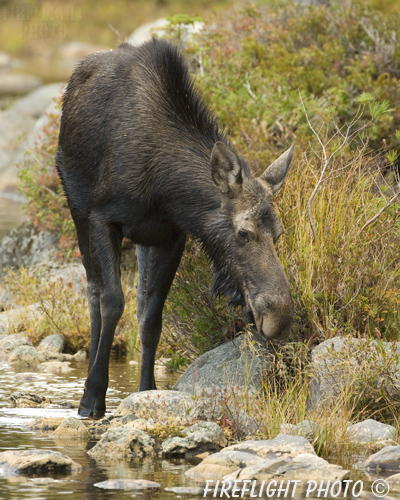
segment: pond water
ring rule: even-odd
[[[137,498],[167,499],[182,498],[178,495],[164,490],[165,487],[180,486],[195,486],[191,481],[185,481],[184,472],[196,463],[185,460],[145,459],[119,463],[98,464],[86,454],[96,442],[58,442],[48,436],[39,435],[25,430],[25,425],[36,418],[43,417],[62,417],[77,416],[77,410],[62,409],[62,402],[78,402],[82,394],[88,363],[76,363],[72,372],[66,375],[52,375],[37,373],[29,381],[20,381],[17,374],[4,362],[0,362],[0,452],[9,449],[22,449],[43,448],[62,452],[83,466],[82,472],[71,475],[38,475],[2,477],[0,472],[0,500],[59,500],[60,495],[72,495],[78,500],[96,500]],[[110,385],[107,397],[107,413],[113,412],[124,398],[138,389],[139,365],[126,360],[113,359],[110,368]],[[161,484],[161,488],[154,492],[141,492],[106,490],[99,489],[93,484],[108,479],[144,479],[156,481]],[[30,392],[51,398],[52,404],[50,408],[25,409],[9,407],[9,396],[16,391]],[[165,389],[173,385],[177,377],[168,373],[163,367],[156,370],[157,387]],[[189,498],[197,498],[191,494]]]

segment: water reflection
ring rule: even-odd
[[[49,378],[48,374],[35,373],[30,376],[21,377],[4,362],[0,362],[0,451],[11,449],[49,449],[62,452],[83,466],[82,472],[72,475],[50,474],[5,477],[0,474],[0,499],[5,500],[59,500],[59,495],[74,495],[75,499],[93,500],[124,499],[137,497],[145,499],[169,499],[182,497],[173,493],[164,491],[164,487],[183,486],[193,486],[193,482],[185,481],[184,471],[193,466],[193,462],[182,460],[144,459],[134,460],[129,464],[125,462],[99,463],[87,455],[87,450],[94,446],[95,442],[78,441],[66,443],[54,440],[48,436],[26,431],[25,425],[36,418],[43,417],[61,417],[76,416],[76,410],[64,409],[59,406],[66,401],[78,402],[82,392],[87,370],[87,363],[75,363],[73,372],[65,375],[53,375]],[[112,412],[126,396],[137,390],[139,378],[139,365],[129,364],[128,360],[113,359],[110,366],[110,388],[107,395],[107,411]],[[155,481],[161,484],[160,490],[143,492],[104,490],[95,487],[94,484],[109,479],[145,479]],[[30,392],[49,397],[52,402],[50,408],[9,408],[9,396],[16,391]],[[157,370],[157,384],[161,389],[169,387],[175,382],[176,376],[168,374],[166,370]],[[197,498],[191,494],[189,498]]]

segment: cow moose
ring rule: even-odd
[[[260,335],[267,339],[285,339],[289,334],[293,313],[293,306],[288,279],[278,258],[274,245],[283,231],[273,205],[273,196],[282,186],[293,155],[293,146],[269,166],[259,178],[253,177],[247,162],[239,156],[196,89],[187,64],[177,48],[167,41],[153,39],[137,47],[124,43],[113,51],[90,54],[80,62],[71,76],[63,98],[62,115],[56,164],[76,228],[79,246],[87,276],[87,294],[91,325],[91,340],[88,377],[78,411],[81,416],[99,418],[104,416],[110,353],[116,327],[125,307],[120,277],[121,242],[124,236],[136,244],[138,261],[137,314],[140,327],[141,357],[140,391],[155,389],[154,364],[162,326],[162,309],[184,250],[186,235],[190,235],[201,243],[213,263],[215,274],[213,292],[230,296],[233,303],[243,305]]]

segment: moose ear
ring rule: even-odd
[[[232,197],[236,195],[240,191],[242,184],[242,172],[239,159],[238,157],[228,146],[221,142],[216,142],[211,153],[211,172],[213,180],[222,193]]]
[[[282,187],[284,181],[290,165],[292,158],[294,149],[294,145],[293,145],[285,152],[268,167],[262,175],[261,178],[268,183],[271,187],[274,194]]]

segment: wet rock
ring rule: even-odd
[[[119,479],[115,480],[109,480],[93,484],[98,488],[109,490],[112,489],[129,491],[127,490],[140,490],[153,489],[160,488],[160,484],[156,482],[142,479],[133,480],[129,479]]]
[[[11,335],[0,336],[0,358],[6,358],[13,351],[20,346],[29,346],[33,347],[29,339],[25,336],[21,334],[9,334]],[[0,324],[0,330],[1,328],[1,322]],[[2,316],[3,312],[0,316]]]
[[[155,442],[153,438],[141,430],[133,429],[127,425],[123,425],[116,428],[112,428],[107,431],[100,440],[88,453],[92,458],[99,460],[114,460],[140,458],[147,456],[151,456],[154,454]]]
[[[249,453],[245,451],[229,450],[225,449],[220,452],[208,456],[198,465],[185,472],[186,476],[198,482],[204,482],[207,480],[213,480],[215,481],[221,479],[225,476],[238,470],[238,469],[253,465],[263,461],[263,458],[255,456],[253,453]]]
[[[70,441],[76,439],[87,440],[91,437],[89,431],[82,421],[77,418],[71,417],[64,420],[54,432],[51,436],[52,438],[63,441],[64,440]]]
[[[362,443],[368,443],[372,442],[385,440],[390,439],[394,439],[396,435],[396,430],[393,426],[379,422],[373,419],[367,419],[367,420],[348,426],[347,429],[348,435],[350,440]]]
[[[17,392],[10,395],[10,407],[24,408],[28,408],[47,407],[52,401],[48,398],[43,396],[39,396],[31,393]]]
[[[86,360],[87,359],[87,355],[86,351],[79,351],[73,355],[73,359],[78,362],[82,362]]]
[[[174,391],[152,390],[132,394],[124,399],[114,413],[115,416],[127,416],[133,414],[138,418],[151,419],[160,423],[164,424],[169,422],[178,425],[187,421],[192,421],[193,419],[190,414],[193,408],[200,405],[201,401],[195,401],[190,394]]]
[[[26,430],[30,431],[39,432],[52,432],[56,430],[61,424],[64,420],[64,418],[51,418],[45,417],[39,418],[34,420],[25,425]]]
[[[350,470],[344,470],[338,466],[333,466],[321,458],[311,454],[302,454],[294,458],[288,457],[284,459],[270,459],[264,460],[254,465],[240,469],[234,473],[224,477],[224,480],[237,481],[241,481],[248,480],[252,481],[256,480],[260,482],[264,481],[268,482],[274,479],[280,479],[284,478],[284,481],[297,480],[306,482],[312,480],[319,482],[324,481],[329,481],[332,483],[336,481],[342,481],[350,477]]]
[[[41,341],[37,348],[39,352],[45,351],[46,352],[50,351],[58,353],[62,353],[63,350],[65,345],[65,342],[62,336],[58,334],[54,334],[48,336]]]
[[[65,374],[70,373],[74,369],[69,366],[71,362],[49,361],[48,362],[44,362],[40,364],[38,368],[41,372],[59,374]]]
[[[91,436],[95,437],[99,437],[103,435],[111,426],[113,419],[108,417],[107,417],[102,418],[102,419],[95,421],[88,426],[88,430]],[[120,423],[120,425],[124,425],[122,424]]]
[[[41,450],[30,449],[32,450],[9,450],[0,453],[0,464],[3,474],[12,473],[30,474],[47,471],[54,471],[67,473],[78,472],[82,469],[82,466],[67,456],[57,451]]]
[[[32,75],[19,73],[0,73],[0,95],[23,95],[28,93],[41,86],[41,81],[36,77]]]
[[[248,335],[242,335],[234,340],[226,343],[204,354],[194,361],[176,383],[173,389],[179,391],[190,393],[200,394],[203,390],[217,387],[225,387],[229,385],[245,388],[255,388],[259,387],[264,377],[265,372],[268,368],[268,353],[262,345],[256,342],[252,345],[253,338]]]
[[[169,488],[165,488],[165,491],[171,492],[176,494],[177,495],[188,495],[199,496],[203,496],[204,492],[204,488],[194,487],[167,487]]]
[[[23,368],[36,368],[43,360],[43,358],[34,347],[25,345],[23,345],[16,348],[9,356],[7,361],[10,366],[17,366]]]
[[[374,471],[378,472],[383,471],[400,471],[400,446],[389,446],[384,448],[378,452],[370,456],[366,461],[364,465],[364,468],[369,471]]]
[[[271,458],[271,459],[291,457],[293,458],[298,455],[306,453],[311,454],[315,454],[314,449],[306,438],[299,436],[291,436],[280,434],[275,439],[257,441],[251,440],[246,441],[224,448],[223,452],[230,450],[236,450],[248,452],[260,457]]]
[[[390,491],[393,492],[400,492],[400,473],[396,474],[386,478],[386,480],[388,483],[390,487]]]
[[[199,454],[209,451],[213,452],[219,450],[226,445],[226,438],[221,428],[216,423],[208,422],[200,422],[183,430],[182,433],[185,437],[172,437],[167,439],[163,442],[161,447],[163,456],[180,457],[191,458]]]

